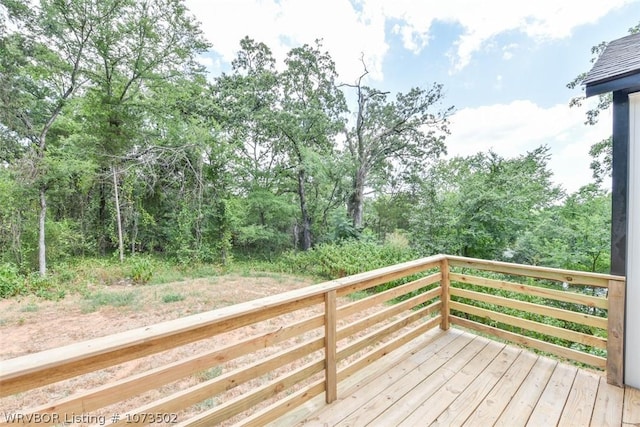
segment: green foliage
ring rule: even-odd
[[[593,184],[582,188],[567,198],[563,205],[553,206],[536,216],[533,227],[521,235],[514,246],[513,260],[522,263],[593,272],[609,273],[610,262],[611,195],[602,191]]]
[[[388,244],[380,244],[373,242],[358,240],[349,240],[345,242],[321,244],[306,252],[288,252],[278,259],[278,264],[283,271],[294,273],[302,271],[312,275],[328,279],[333,279],[363,272],[415,259],[416,253],[409,248]]]
[[[54,277],[43,277],[32,273],[29,278],[29,292],[41,298],[55,301],[63,299],[66,295],[66,291],[63,285],[56,281]]]
[[[216,366],[199,372],[196,374],[196,378],[197,378],[199,382],[203,382],[211,380],[218,377],[222,374],[222,367],[218,366]]]
[[[492,152],[479,154],[464,158],[456,158],[440,163],[431,173],[422,186],[410,228],[414,231],[413,242],[425,253],[447,253],[487,259],[501,259],[504,252],[514,244],[520,234],[530,226],[534,215],[553,204],[561,194],[560,190],[551,184],[551,173],[548,168],[549,147],[539,147],[531,152],[511,159],[506,159]]]
[[[85,313],[94,311],[103,306],[124,307],[133,305],[137,299],[137,293],[133,292],[95,292],[85,297],[85,303],[83,310]]]
[[[138,285],[142,285],[146,284],[150,281],[153,276],[154,268],[152,261],[148,257],[140,256],[135,256],[130,262],[131,265],[129,278],[130,277],[134,284]]]
[[[165,303],[170,303],[182,301],[186,298],[184,295],[177,293],[171,293],[167,294],[162,297],[162,301]]]
[[[12,264],[5,263],[5,264],[0,265],[0,298],[6,298],[26,294],[27,288],[24,277],[20,275],[17,267]]]

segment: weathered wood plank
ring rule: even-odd
[[[591,427],[619,427],[622,423],[622,416],[624,397],[624,389],[607,383],[606,378],[600,378],[596,398],[595,404],[590,424]]]
[[[476,285],[494,289],[508,291],[560,301],[605,309],[608,309],[608,300],[604,298],[572,292],[556,290],[537,286],[532,286],[513,282],[490,279],[466,274],[450,273],[450,280],[468,284]]]
[[[462,297],[510,308],[551,317],[589,326],[596,327],[607,330],[607,319],[582,313],[574,312],[557,308],[521,301],[511,299],[498,296],[451,287],[449,292],[453,296]]]
[[[558,363],[554,371],[527,422],[531,426],[555,426],[558,422],[560,418],[567,399],[571,391],[572,386],[577,373],[577,368],[566,364]]]
[[[597,394],[598,386],[601,376],[585,370],[578,370],[573,386],[567,400],[560,419],[558,423],[559,427],[584,426],[588,426],[591,421]]]
[[[480,352],[476,355],[454,376],[445,385],[414,409],[412,413],[399,423],[398,426],[411,427],[419,425],[434,425],[434,421],[447,410],[454,401],[466,391],[469,386],[485,369],[489,369],[492,361],[505,362],[506,365],[515,358],[515,353],[502,353],[505,345],[492,341]],[[503,355],[502,359],[500,356],[501,352]],[[466,403],[471,403],[468,399]],[[505,355],[508,359],[505,361]]]
[[[582,285],[607,288],[609,280],[624,280],[623,277],[604,274],[574,271],[536,266],[530,266],[497,261],[493,261],[455,256],[446,256],[451,266],[461,267],[498,272],[507,274],[554,280],[568,283],[571,285]]]
[[[536,332],[549,336],[603,349],[607,348],[607,341],[606,339],[558,327],[521,318],[474,306],[467,304],[451,301],[450,307],[455,310],[481,317],[486,319]]]
[[[467,427],[485,426],[489,426],[495,423],[509,403],[511,399],[516,393],[522,382],[523,382],[538,359],[536,355],[526,350],[521,352],[510,368],[499,381],[497,385],[491,390],[481,403],[466,420],[463,425]]]
[[[547,358],[539,358],[516,393],[511,400],[494,425],[508,427],[525,425],[535,407],[537,401],[544,390],[555,368],[557,362]]]

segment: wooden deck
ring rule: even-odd
[[[340,384],[338,400],[328,406],[318,397],[273,423],[274,426],[425,426],[429,425],[450,426],[636,426],[640,425],[640,391],[632,388],[623,389],[609,384],[601,373],[582,369],[536,354],[528,350],[504,344],[456,329],[445,331],[435,330],[397,350]]]

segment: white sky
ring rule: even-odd
[[[385,0],[187,0],[187,5],[201,22],[206,35],[213,45],[212,54],[202,59],[214,75],[227,68],[234,56],[240,39],[247,35],[268,45],[281,60],[290,48],[320,38],[334,60],[342,81],[352,82],[363,72],[359,57],[363,53],[370,72],[370,84],[385,90],[405,90],[412,86],[428,86],[434,81],[444,83],[450,103],[456,106],[447,143],[449,155],[467,155],[492,148],[502,156],[515,156],[543,144],[550,145],[553,155],[550,165],[557,181],[571,192],[590,181],[588,148],[591,144],[607,137],[611,131],[610,114],[604,114],[597,127],[584,126],[584,109],[568,108],[568,100],[577,94],[565,89],[565,84],[580,72],[589,70],[590,46],[626,35],[626,29],[640,21],[640,0],[540,0],[528,2],[510,0],[450,1]]]

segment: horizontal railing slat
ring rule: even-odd
[[[530,277],[541,279],[548,279],[567,283],[571,285],[580,285],[607,288],[609,280],[624,280],[624,277],[597,273],[583,272],[536,266],[530,266],[497,261],[493,261],[455,256],[446,256],[450,266],[472,268],[472,269],[485,270],[506,274]]]
[[[236,398],[226,402],[219,406],[199,414],[183,422],[176,424],[177,427],[189,426],[198,427],[209,427],[238,414],[265,400],[270,398],[321,371],[324,369],[324,361],[321,360],[310,363],[251,391]]]
[[[179,411],[214,396],[227,396],[226,391],[285,367],[293,370],[178,424],[182,426],[206,426],[229,419],[259,404],[270,403],[253,414],[242,418],[241,425],[264,425],[323,392],[328,394],[340,382],[382,357],[439,325],[446,330],[450,323],[558,356],[612,371],[611,377],[620,382],[622,334],[621,315],[614,316],[615,325],[604,317],[463,289],[466,284],[580,305],[588,309],[615,310],[624,300],[625,277],[441,255],[436,255],[200,314],[3,361],[0,367],[0,398],[208,338],[236,329],[316,306],[324,312],[201,354],[186,358],[32,409],[28,413],[88,413],[241,357],[259,353],[264,348],[285,342],[285,348],[267,356],[259,356],[236,369],[128,411],[116,424],[130,424],[136,414]],[[605,298],[461,273],[459,267],[607,289],[609,296]],[[602,329],[612,336],[614,341],[536,321],[465,303],[460,298],[480,302]],[[449,310],[607,351],[617,359],[606,363],[608,359],[453,315]],[[335,299],[399,279],[431,271],[429,275],[352,302]],[[341,367],[337,372],[328,370],[327,363]],[[407,300],[385,304],[406,294]],[[325,380],[312,377],[324,370]],[[429,287],[433,289],[416,295],[415,291]],[[301,367],[293,367],[291,363],[307,363]],[[276,402],[264,402],[277,396]],[[335,328],[336,320],[344,325]],[[318,351],[325,348],[324,358]],[[310,332],[325,326],[323,331]],[[315,360],[308,362],[312,353]],[[349,317],[359,315],[355,321]]]
[[[250,324],[323,302],[325,293],[336,289],[340,295],[349,293],[425,270],[437,265],[444,256],[436,255],[335,280],[215,310],[78,343],[4,361],[0,373],[0,397],[5,396],[52,383],[200,340]]]
[[[397,286],[382,292],[377,293],[359,300],[338,307],[338,317],[343,318],[359,312],[378,304],[389,301],[395,298],[405,295],[409,293],[434,284],[438,282],[441,278],[441,273],[436,273],[425,277],[421,278],[405,284]]]
[[[541,315],[576,323],[603,329],[607,329],[607,319],[586,314],[541,305],[487,294],[462,289],[451,286],[449,295],[488,303]]]
[[[604,309],[608,309],[608,300],[604,298],[564,291],[550,289],[542,287],[532,286],[505,281],[491,279],[470,275],[454,273],[450,273],[450,280],[473,285],[514,292],[526,295],[535,296],[565,302],[584,305],[590,307],[595,307]]]
[[[450,301],[450,309],[485,318],[490,321],[494,321],[508,325],[513,326],[553,337],[567,340],[589,346],[605,349],[607,345],[606,339],[562,328],[521,318],[489,310],[462,303]]]
[[[340,361],[371,345],[378,343],[384,338],[412,323],[438,310],[442,303],[438,301],[427,306],[407,314],[393,322],[362,337],[338,351],[336,360]]]
[[[323,338],[316,338],[262,359],[249,365],[175,393],[128,412],[116,425],[128,424],[130,419],[136,419],[135,415],[153,413],[171,413],[203,401],[222,392],[234,388],[243,383],[260,376],[266,374],[315,351],[322,349],[324,342]]]
[[[296,323],[287,327],[249,338],[215,350],[186,358],[91,390],[87,392],[74,395],[51,404],[41,406],[27,411],[31,413],[86,413],[125,399],[148,390],[154,389],[173,381],[187,376],[252,352],[258,349],[268,347],[322,326],[323,322],[323,314]]]
[[[480,332],[485,333],[534,349],[549,353],[559,357],[587,364],[604,370],[606,363],[606,358],[601,357],[567,348],[543,341],[513,333],[487,325],[459,317],[460,316],[450,315],[451,322],[462,327]]]
[[[441,294],[441,290],[439,287],[385,308],[339,329],[338,330],[338,340],[354,334],[374,325],[382,321],[419,305],[435,298]]]

